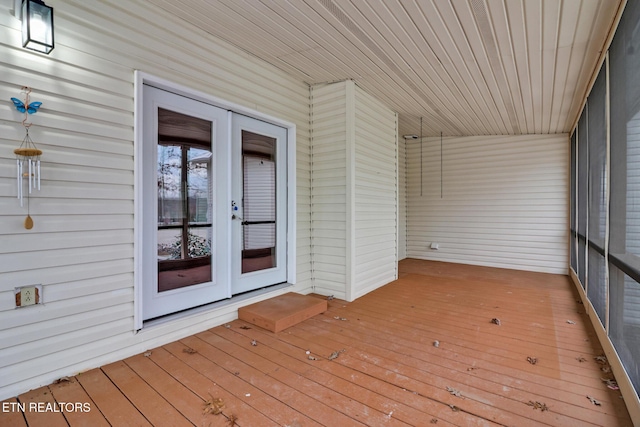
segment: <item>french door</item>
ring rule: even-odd
[[[225,254],[220,249],[226,245],[224,219],[220,217],[220,206],[224,204],[226,195],[218,190],[226,180],[224,147],[229,138],[227,111],[210,105],[145,85],[143,95],[144,102],[143,133],[143,158],[142,183],[144,190],[141,209],[144,220],[141,240],[143,261],[143,319],[150,319],[229,297],[230,288],[224,279],[228,274]]]
[[[286,282],[286,241],[287,207],[286,129],[278,126],[235,113],[232,122],[232,293],[236,294],[278,283]]]
[[[228,298],[234,295],[286,281],[287,172],[286,167],[286,129],[160,89],[145,85],[143,91],[142,196],[139,211],[142,216],[141,249],[142,314],[146,320]]]

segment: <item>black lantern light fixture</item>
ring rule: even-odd
[[[22,23],[22,35],[23,47],[43,53],[48,54],[53,50],[54,46],[53,19],[53,8],[46,5],[42,0],[23,0],[21,17]]]

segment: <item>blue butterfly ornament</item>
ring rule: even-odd
[[[29,104],[26,107],[25,105],[22,101],[14,97],[10,98],[14,104],[16,108],[19,112],[23,113],[27,112],[29,114],[35,114],[42,104],[42,102],[33,102]]]

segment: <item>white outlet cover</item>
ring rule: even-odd
[[[20,294],[20,305],[15,307],[19,308],[38,304],[42,304],[42,285],[28,285],[14,288],[16,295]]]

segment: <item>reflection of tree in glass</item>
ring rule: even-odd
[[[180,198],[182,165],[182,146],[159,146],[158,151],[158,164],[157,168],[158,172],[157,182],[158,186],[158,196],[166,198]],[[209,170],[208,163],[210,160],[211,152],[207,150],[189,148],[187,151],[187,178],[189,190],[189,197],[194,197],[199,195],[208,191],[208,178]]]
[[[178,198],[180,194],[181,170],[181,147],[175,146],[158,146],[158,196],[164,198]]]

